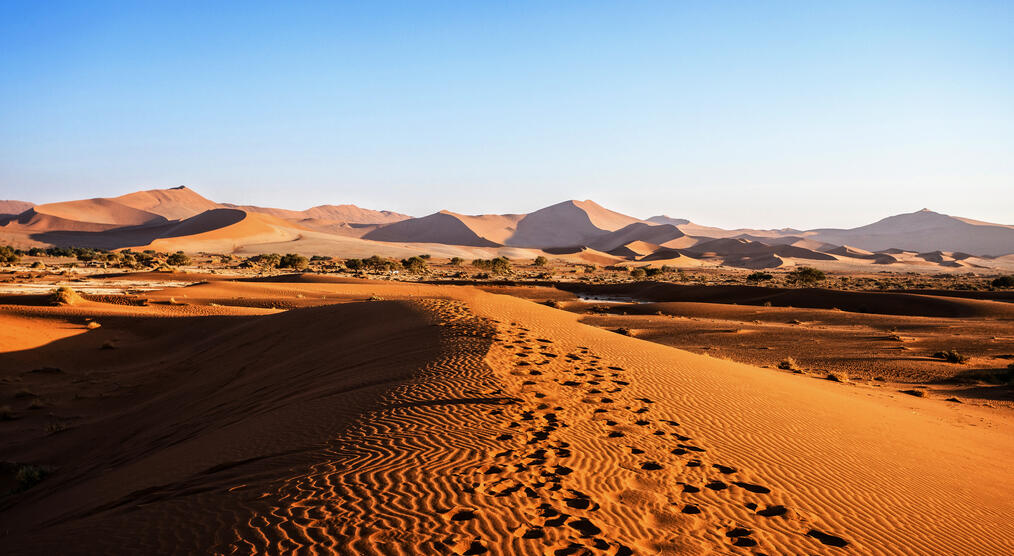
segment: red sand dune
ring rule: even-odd
[[[33,208],[36,213],[71,221],[113,225],[126,227],[127,226],[155,225],[167,222],[166,218],[154,213],[134,208],[110,199],[96,198],[86,200],[62,202],[39,205]]]
[[[71,307],[0,307],[5,329],[17,329],[20,344],[0,343],[0,370],[50,397],[49,412],[69,425],[59,433],[41,433],[43,415],[18,406],[9,427],[6,458],[55,466],[55,473],[31,489],[0,501],[5,531],[0,542],[3,553],[130,553],[551,554],[557,551],[614,554],[1005,554],[1014,549],[1014,483],[1007,468],[1014,422],[1005,412],[806,378],[697,355],[579,324],[577,315],[511,297],[458,287],[373,283],[216,282],[152,293],[151,300],[182,299],[187,305],[120,306],[90,302]],[[212,303],[302,305],[281,313]],[[339,300],[365,300],[373,296],[389,300],[318,307]],[[82,326],[86,315],[102,324],[93,330]],[[58,371],[30,372],[45,365]],[[118,349],[98,349],[113,340]]]

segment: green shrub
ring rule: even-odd
[[[405,270],[413,274],[422,274],[427,272],[427,263],[421,256],[414,256],[407,259],[404,259],[400,262]]]
[[[172,254],[167,257],[166,263],[172,266],[182,266],[189,265],[191,262],[190,258],[182,251],[177,252]]]
[[[510,260],[503,256],[492,259],[474,259],[471,264],[475,267],[485,270],[494,275],[503,275],[510,274],[512,271]]]
[[[749,282],[757,282],[770,280],[774,279],[772,274],[760,271],[752,273],[745,278]]]
[[[15,264],[20,262],[20,256],[17,251],[13,248],[5,245],[0,247],[0,264]]]
[[[807,267],[799,267],[788,273],[787,277],[789,282],[805,286],[813,286],[826,279],[825,273],[815,268]]]
[[[303,270],[309,267],[309,262],[307,258],[298,254],[290,253],[280,257],[278,264],[278,268],[290,268],[296,270]]]
[[[996,288],[1014,288],[1014,275],[1005,275],[992,280],[991,285]]]

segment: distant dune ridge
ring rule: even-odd
[[[183,185],[175,188],[140,191],[112,198],[97,198],[36,205],[23,201],[0,201],[0,242],[22,247],[53,245],[108,248],[142,248],[224,252],[244,254],[279,251],[336,256],[382,255],[400,257],[421,253],[447,257],[534,257],[542,253],[575,262],[602,264],[666,264],[691,267],[723,265],[744,268],[771,268],[804,264],[834,270],[882,269],[886,266],[903,271],[978,270],[1006,270],[1014,266],[1014,226],[982,222],[924,210],[893,216],[854,229],[723,229],[696,224],[686,219],[660,215],[642,220],[604,208],[591,200],[569,200],[526,214],[467,215],[445,210],[418,218],[386,210],[370,210],[348,204],[315,206],[304,211],[213,202]]]

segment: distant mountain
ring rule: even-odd
[[[989,223],[946,215],[925,209],[915,212],[888,217],[872,224],[851,229],[817,229],[806,232],[807,238],[838,245],[848,245],[870,251],[880,251],[894,248],[920,252],[940,250],[964,252],[979,255],[997,256],[1014,253],[1014,226]]]

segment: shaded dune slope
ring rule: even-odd
[[[437,316],[441,302],[431,302],[434,313],[408,303],[386,302],[303,309],[271,316],[174,319],[167,334],[153,334],[168,323],[104,317],[104,328],[139,328],[153,335],[122,355],[124,369],[136,383],[128,401],[115,396],[107,403],[130,402],[123,410],[81,425],[54,439],[58,474],[33,491],[30,499],[3,501],[5,529],[24,531],[41,519],[48,533],[44,536],[28,535],[0,539],[7,553],[111,553],[232,551],[251,544],[273,551],[295,547],[299,524],[296,514],[266,527],[278,511],[299,512],[299,505],[274,493],[290,494],[284,486],[301,480],[290,469],[307,469],[316,462],[339,460],[359,469],[359,460],[391,456],[393,438],[380,438],[380,445],[352,444],[334,436],[377,408],[417,413],[429,403],[440,406],[431,417],[440,429],[446,402],[449,406],[497,404],[500,400],[463,400],[463,388],[472,381],[489,341],[469,331],[465,339],[434,324],[459,318],[454,307]],[[87,341],[86,334],[40,348],[51,352],[48,358],[72,374],[82,365],[69,359]],[[32,452],[31,445],[13,447],[24,458]],[[10,365],[20,359],[17,353],[0,355]]]
[[[986,317],[1014,319],[1014,304],[983,299],[966,299],[960,294],[954,297],[931,293],[877,292],[784,288],[752,286],[700,286],[653,282],[642,282],[629,284],[558,284],[560,289],[599,295],[621,296],[656,302],[704,302],[761,305],[768,303],[772,305],[826,309],[840,309],[844,311],[915,316],[952,317]]]

